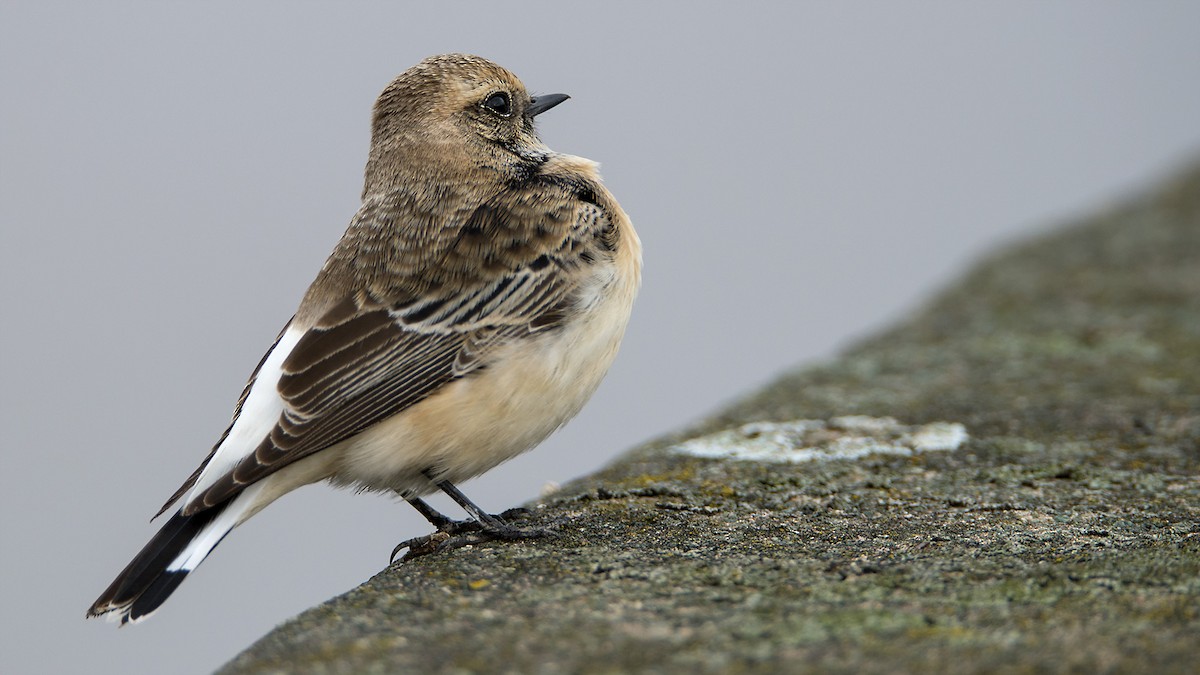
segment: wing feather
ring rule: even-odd
[[[226,472],[189,499],[183,511],[189,514],[222,502],[280,468],[348,438],[416,404],[449,383],[479,370],[498,345],[561,325],[569,315],[585,268],[596,260],[607,215],[593,202],[577,201],[574,209],[548,208],[555,200],[528,200],[502,204],[483,204],[458,229],[448,228],[454,241],[439,248],[438,271],[461,269],[459,278],[413,279],[352,291],[330,306],[299,339],[283,361],[276,389],[284,407],[274,428]],[[359,264],[359,256],[346,256],[349,263]],[[327,269],[339,261],[336,250]],[[524,222],[525,231],[512,231]]]

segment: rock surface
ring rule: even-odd
[[[634,450],[606,469],[538,502],[522,526],[561,523],[558,538],[463,548],[391,566],[358,588],[285,622],[223,668],[226,673],[503,672],[787,672],[825,670],[865,673],[935,670],[961,672],[1106,671],[1193,672],[1200,660],[1200,165],[1145,196],[992,258],[902,325],[860,345],[832,363],[797,370],[694,428]]]

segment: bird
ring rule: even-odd
[[[230,531],[291,490],[322,481],[360,491],[399,494],[435,525],[439,535],[405,543],[434,551],[450,537],[472,529],[477,537],[507,539],[537,536],[477,507],[455,486],[533,448],[579,412],[603,379],[621,344],[641,282],[642,244],[628,217],[603,183],[595,161],[553,151],[538,136],[533,119],[570,98],[564,94],[532,95],[512,72],[482,57],[456,53],[428,57],[391,80],[374,104],[361,205],[289,320],[253,372],[234,408],[231,423],[200,465],[154,516],[175,512],[86,612],[125,625],[151,616]],[[421,499],[441,490],[462,506],[471,519],[452,522]]]

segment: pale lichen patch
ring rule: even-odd
[[[824,420],[797,420],[785,422],[755,422],[690,440],[673,447],[673,452],[709,458],[781,463],[794,463],[859,458],[874,454],[907,455],[920,452],[956,450],[969,438],[965,427],[960,423],[936,422],[920,425],[905,425],[890,417],[845,416]]]

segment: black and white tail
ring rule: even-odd
[[[86,613],[90,617],[101,616],[124,624],[145,619],[166,601],[187,575],[199,565],[234,527],[266,505],[257,501],[264,492],[264,480],[248,485],[236,485],[222,493],[230,495],[225,501],[184,516],[182,509],[172,516],[117,577]],[[233,420],[217,445],[197,470],[168,501],[168,505],[177,502],[185,508],[215,484],[227,477],[244,458],[251,457],[279,422],[284,405],[277,389],[283,361],[304,333],[286,328],[253,373],[235,409]],[[268,501],[301,484],[324,478],[323,474],[307,480],[275,489]],[[277,475],[265,480],[269,484]]]
[[[148,617],[170,596],[189,573],[196,568],[239,521],[249,496],[244,493],[231,500],[191,515],[183,515],[181,510],[176,512],[133,559],[87,611],[89,617],[103,616],[110,621],[118,621],[122,624],[139,621]]]

